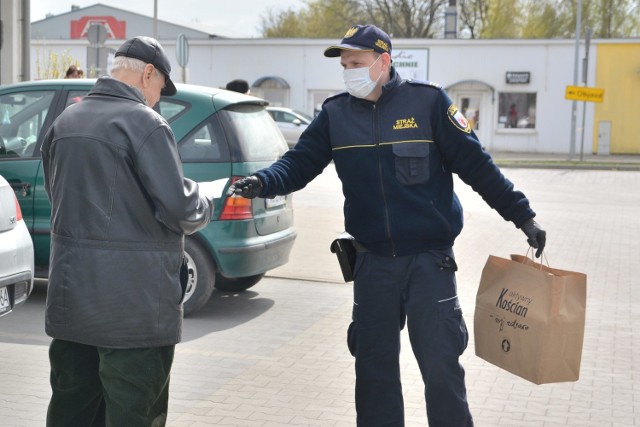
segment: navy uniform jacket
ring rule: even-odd
[[[462,208],[453,190],[452,173],[456,173],[506,220],[511,221],[518,227],[535,216],[526,197],[507,180],[482,147],[463,116],[441,88],[430,83],[402,80],[392,67],[390,81],[384,86],[382,95],[375,103],[342,93],[326,99],[320,113],[301,136],[298,144],[273,165],[256,173],[263,183],[262,197],[287,194],[302,188],[321,172],[333,160],[342,185],[344,196],[345,230],[372,252],[381,255],[407,255],[434,249],[446,249],[452,246],[463,225]]]

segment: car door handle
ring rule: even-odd
[[[14,182],[10,182],[11,187],[15,190],[14,191],[18,192],[24,197],[25,197],[31,194],[31,189],[32,185],[28,183],[22,182],[18,182],[12,181]]]

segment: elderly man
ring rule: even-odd
[[[52,205],[51,228],[51,255],[45,320],[47,334],[53,338],[49,349],[52,393],[47,416],[47,426],[164,426],[167,416],[169,381],[175,346],[181,339],[183,285],[181,278],[184,237],[207,225],[213,213],[213,196],[196,183],[184,177],[173,133],[165,120],[152,109],[162,95],[174,95],[176,89],[170,78],[170,62],[162,47],[154,38],[136,37],[126,41],[116,52],[110,77],[100,78],[86,97],[63,112],[48,131],[42,149],[45,187]]]
[[[230,190],[245,197],[271,197],[302,189],[333,160],[344,190],[346,231],[354,237],[357,254],[355,263],[353,320],[348,330],[349,349],[355,355],[357,424],[366,427],[404,425],[403,399],[399,365],[400,331],[407,325],[412,347],[424,380],[428,421],[433,426],[469,427],[473,424],[467,401],[464,372],[458,358],[466,348],[468,335],[458,299],[455,276],[456,266],[452,246],[463,225],[462,208],[453,190],[452,173],[456,173],[506,219],[523,231],[539,257],[545,245],[546,234],[533,219],[535,215],[526,197],[505,178],[483,149],[465,118],[440,87],[432,83],[402,80],[392,65],[392,43],[386,32],[372,25],[357,25],[348,30],[340,44],[328,47],[323,54],[328,57],[340,57],[346,91],[326,100],[319,114],[301,136],[296,146],[270,167],[237,181]]]

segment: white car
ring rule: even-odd
[[[267,107],[266,109],[275,121],[282,133],[289,147],[293,147],[297,142],[301,134],[311,122],[313,118],[305,113],[288,108],[280,107]]]
[[[25,302],[33,289],[34,267],[34,252],[32,240],[24,220],[13,187],[0,175],[0,317],[9,313],[17,306]]]

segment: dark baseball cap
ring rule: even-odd
[[[176,88],[170,77],[171,67],[169,59],[162,47],[154,38],[142,36],[137,36],[126,41],[119,47],[115,54],[115,57],[121,56],[138,59],[146,63],[152,64],[158,70],[165,75],[165,86],[161,92],[162,95],[171,96],[176,94]]]
[[[373,51],[379,53],[386,53],[391,54],[392,45],[389,36],[384,31],[373,25],[355,25],[347,31],[339,45],[333,45],[324,50],[324,56],[329,57],[339,57],[342,50],[359,51]]]

